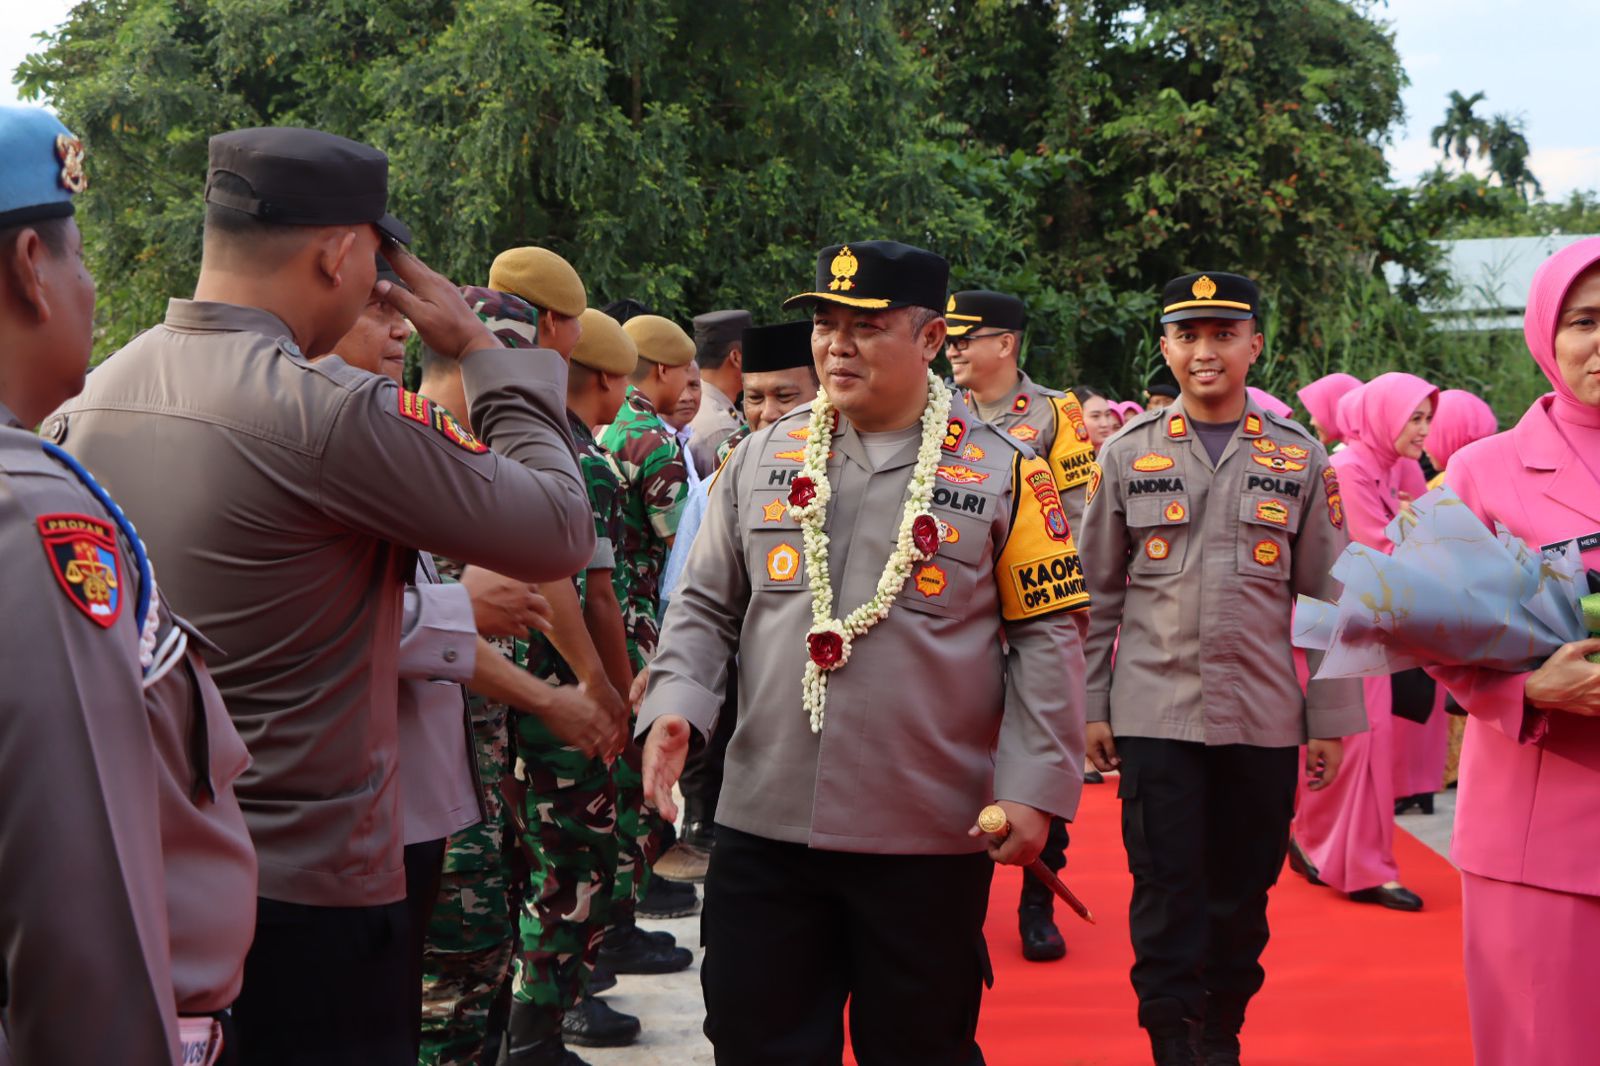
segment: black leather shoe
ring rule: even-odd
[[[1151,1042],[1153,1063],[1157,1066],[1198,1066],[1201,1061],[1196,1050],[1194,1038],[1194,1026],[1185,1024],[1178,1027],[1163,1026],[1147,1030]]]
[[[708,851],[710,850],[714,842],[715,831],[713,822],[708,819],[686,819],[683,830],[680,835],[680,842]]]
[[[1291,837],[1289,842],[1288,855],[1288,862],[1290,869],[1304,877],[1310,884],[1320,886],[1326,884],[1319,878],[1317,868],[1313,865],[1295,840]]]
[[[638,900],[635,910],[638,915],[645,918],[660,919],[686,917],[697,913],[700,905],[697,893],[693,884],[669,881],[659,877],[654,877],[642,898]]]
[[[1241,1043],[1238,1035],[1244,1023],[1245,1005],[1230,996],[1208,993],[1199,1043],[1200,1058],[1205,1066],[1240,1066]]]
[[[600,962],[615,974],[664,974],[682,971],[692,965],[693,955],[688,949],[660,943],[655,937],[633,925],[615,929],[608,933],[600,954]]]
[[[511,1047],[502,1061],[503,1066],[589,1066],[589,1064],[565,1047],[561,1038],[557,1036],[548,1038],[533,1044]]]
[[[603,1001],[593,996],[584,996],[564,1014],[562,1021],[562,1034],[566,1043],[588,1047],[618,1047],[630,1045],[637,1040],[641,1028],[639,1019],[615,1010]]]
[[[1104,775],[1097,769],[1091,767],[1086,770],[1084,776],[1084,784],[1100,784],[1104,783]]]
[[[1430,815],[1434,813],[1434,793],[1420,793],[1408,796],[1398,797],[1395,802],[1394,813],[1398,816],[1413,810],[1425,815]]]
[[[591,994],[599,994],[613,989],[617,983],[616,975],[609,967],[598,959],[588,981],[587,992]]]
[[[1384,907],[1400,911],[1413,912],[1422,910],[1423,902],[1419,896],[1402,886],[1394,888],[1379,886],[1349,893],[1349,898],[1354,901],[1365,903],[1376,903]]]
[[[1019,910],[1019,930],[1024,958],[1029,961],[1040,962],[1059,960],[1066,954],[1066,946],[1062,936],[1054,922],[1051,910],[1029,907]]]

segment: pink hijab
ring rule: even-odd
[[[1352,447],[1365,452],[1368,458],[1384,469],[1394,467],[1402,458],[1395,449],[1395,441],[1415,410],[1426,400],[1437,397],[1439,390],[1429,382],[1408,373],[1390,372],[1378,376],[1350,396],[1350,407],[1340,407],[1348,428],[1354,432],[1356,439]]]
[[[1262,410],[1284,418],[1293,418],[1293,409],[1282,401],[1261,389],[1248,385],[1247,390],[1250,397]]]
[[[1533,358],[1553,386],[1556,396],[1552,411],[1562,422],[1577,426],[1600,427],[1600,409],[1586,405],[1574,396],[1561,374],[1556,361],[1554,343],[1561,307],[1568,290],[1581,274],[1600,261],[1600,236],[1576,242],[1555,253],[1540,266],[1532,282],[1525,318],[1525,338]]]
[[[1335,443],[1343,437],[1339,425],[1338,403],[1345,395],[1361,386],[1362,382],[1353,375],[1341,372],[1326,375],[1310,383],[1298,391],[1297,395],[1310,416]]]
[[[1358,438],[1358,428],[1353,424],[1354,414],[1360,403],[1358,397],[1365,384],[1361,384],[1342,395],[1334,405],[1334,421],[1332,425],[1324,425],[1324,428],[1332,432],[1336,438],[1350,444],[1354,444]]]
[[[1424,488],[1417,462],[1401,457],[1393,444],[1418,406],[1439,393],[1436,387],[1421,378],[1406,373],[1392,372],[1378,376],[1340,401],[1339,413],[1349,446],[1331,457],[1342,487],[1349,531],[1353,540],[1387,551],[1392,550],[1384,531],[1399,511],[1399,493],[1403,491],[1415,496]]]
[[[1432,426],[1425,447],[1440,472],[1445,470],[1451,456],[1465,445],[1498,432],[1498,421],[1491,407],[1478,396],[1468,391],[1451,389],[1442,391],[1439,396]]]
[[[1144,412],[1144,407],[1135,401],[1127,401],[1117,404],[1110,405],[1118,411],[1124,422]]]

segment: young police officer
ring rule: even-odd
[[[1132,978],[1157,1064],[1195,1062],[1194,1027],[1204,1019],[1202,1051],[1208,1066],[1237,1063],[1245,1007],[1265,979],[1258,958],[1268,939],[1266,896],[1283,863],[1295,795],[1297,746],[1306,742],[1308,787],[1320,790],[1337,774],[1341,737],[1366,727],[1359,686],[1351,681],[1314,681],[1302,696],[1290,645],[1290,612],[1298,594],[1334,599],[1339,587],[1328,571],[1347,542],[1337,480],[1320,445],[1299,424],[1262,412],[1246,395],[1246,376],[1263,349],[1256,284],[1238,275],[1215,273],[1178,277],[1164,288],[1161,350],[1182,391],[1175,405],[1136,417],[1101,449],[1103,480],[1092,486],[1082,535],[1084,566],[1094,604],[1087,640],[1089,756],[1103,772],[1120,767],[1124,841],[1135,883],[1129,918],[1135,955]]]

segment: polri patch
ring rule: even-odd
[[[1145,554],[1152,560],[1158,561],[1166,559],[1170,553],[1170,543],[1164,538],[1157,536],[1151,536],[1145,544]]]
[[[799,553],[792,544],[782,543],[769,550],[766,561],[766,567],[770,579],[776,582],[786,583],[794,580],[799,573],[801,558]]]
[[[1329,521],[1334,528],[1342,529],[1344,524],[1344,514],[1342,506],[1342,498],[1336,471],[1333,467],[1329,466],[1322,471]]]
[[[986,454],[984,449],[973,443],[969,443],[962,449],[961,458],[971,461],[980,461],[984,459]]]
[[[1304,447],[1293,445],[1283,445],[1282,452],[1286,457],[1296,460],[1305,460],[1310,454],[1308,449]]]
[[[122,603],[122,574],[114,528],[109,522],[79,514],[47,514],[37,517],[37,525],[54,575],[71,602],[92,621],[105,628],[112,626],[119,616]]]
[[[800,463],[804,461],[805,455],[804,449],[790,450],[775,452],[773,456],[774,459],[790,461]]]
[[[1255,516],[1258,520],[1282,527],[1287,527],[1289,518],[1289,510],[1285,502],[1275,499],[1267,499],[1257,503],[1255,510]]]
[[[1270,454],[1276,452],[1278,448],[1277,444],[1269,438],[1262,438],[1252,441],[1252,447],[1258,452],[1265,454]]]
[[[1165,520],[1172,523],[1178,523],[1184,521],[1188,515],[1186,509],[1180,501],[1174,500],[1167,504],[1163,513]]]
[[[1145,473],[1151,473],[1171,469],[1175,464],[1175,460],[1170,457],[1153,452],[1144,455],[1134,460],[1132,466],[1134,470]]]
[[[433,404],[432,421],[435,430],[452,443],[465,450],[474,454],[481,454],[489,451],[489,447],[458,421],[442,406]]]
[[[785,501],[780,497],[773,500],[762,507],[763,521],[767,523],[783,521],[787,508]]]
[[[1099,489],[1102,478],[1102,471],[1099,463],[1093,463],[1087,486],[1085,498],[1085,505],[1092,502]]]
[[[1253,462],[1278,472],[1299,472],[1306,470],[1306,464],[1289,459],[1282,455],[1255,455],[1251,456]]]
[[[1038,502],[1048,535],[1055,540],[1069,543],[1071,539],[1069,527],[1054,480],[1047,469],[1031,471],[1025,479]]]
[[[944,593],[948,584],[946,571],[932,563],[926,563],[917,570],[914,576],[915,587],[919,594],[928,599],[935,598]]]
[[[954,464],[937,465],[936,475],[943,480],[955,484],[977,484],[987,480],[989,474],[975,470],[967,466]]]
[[[1253,550],[1253,558],[1260,565],[1270,567],[1277,563],[1281,554],[1281,548],[1274,542],[1267,539],[1257,542]]]
[[[1026,425],[1017,425],[1007,429],[1007,433],[1017,440],[1030,444],[1038,439],[1039,433],[1034,427]]]

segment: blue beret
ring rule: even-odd
[[[70,216],[74,211],[72,197],[87,187],[82,143],[53,115],[39,107],[0,106],[0,229],[37,221]]]

